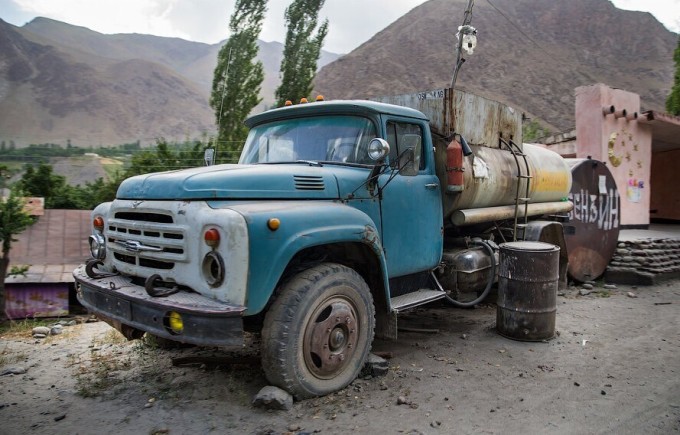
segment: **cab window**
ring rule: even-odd
[[[405,150],[410,147],[419,150],[419,155],[415,156],[421,170],[425,168],[425,162],[422,155],[423,144],[422,140],[423,134],[421,126],[413,123],[388,121],[387,124],[387,140],[391,147],[389,156],[391,165],[394,165],[398,157]]]

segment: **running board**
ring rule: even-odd
[[[421,289],[414,292],[391,298],[391,304],[392,310],[399,312],[441,299],[445,297],[445,292],[436,290],[426,289]]]

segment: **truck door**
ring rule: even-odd
[[[390,165],[394,168],[397,163],[397,159],[409,147],[413,147],[416,152],[415,159],[418,164],[412,174],[396,173],[392,170],[380,175],[379,186],[385,186],[381,203],[381,210],[383,241],[389,274],[393,278],[431,269],[439,264],[443,248],[441,194],[439,182],[435,172],[434,154],[428,126],[423,122],[405,118],[388,118],[385,124],[386,132],[386,139],[390,145]],[[391,176],[395,177],[387,183]]]

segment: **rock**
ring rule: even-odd
[[[1,374],[0,372],[0,376],[2,376],[10,374],[17,375],[24,374],[28,371],[25,367],[21,367],[20,366],[16,367],[11,367],[7,369],[5,369]]]
[[[272,386],[264,386],[257,394],[252,401],[252,406],[261,407],[268,409],[285,410],[291,410],[293,406],[293,397],[287,392],[279,388]]]
[[[581,283],[581,288],[588,290],[592,290],[593,289],[593,285],[589,283],[583,283],[582,285]]]
[[[380,377],[384,376],[388,373],[389,369],[389,364],[387,360],[383,358],[371,353],[368,358],[361,372],[361,377],[367,376]]]
[[[65,419],[66,415],[67,414],[61,414],[59,415],[54,417],[54,421],[60,421],[64,419]]]
[[[32,333],[34,337],[39,334],[40,335],[46,336],[50,334],[50,327],[40,326],[39,327],[35,327],[32,329]]]
[[[408,404],[410,403],[406,398],[405,396],[399,396],[397,400],[397,404],[400,405]]]
[[[53,326],[50,330],[50,335],[58,335],[63,333],[63,327],[60,325],[55,325],[57,326]]]
[[[47,335],[45,334],[33,334],[33,337],[39,339],[43,339],[47,337]]]
[[[638,297],[635,293],[631,292],[627,292],[627,296],[631,298],[636,298]]]
[[[604,289],[612,290],[617,289],[617,286],[614,284],[606,284],[602,287],[604,287]]]
[[[300,425],[294,423],[290,423],[287,428],[289,432],[298,432],[302,429]]]
[[[74,326],[78,323],[77,322],[76,320],[72,320],[67,322],[66,321],[65,326]]]
[[[591,293],[590,291],[585,289],[581,289],[580,291],[579,289],[579,294],[582,296],[586,296],[590,294]]]

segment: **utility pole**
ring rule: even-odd
[[[456,49],[456,59],[451,84],[451,89],[455,88],[458,73],[460,68],[466,59],[462,57],[462,50],[465,49],[471,55],[476,44],[476,29],[470,25],[472,17],[472,9],[474,4],[474,0],[468,0],[468,4],[465,11],[463,23],[458,29],[458,33],[456,34],[458,41]]]

